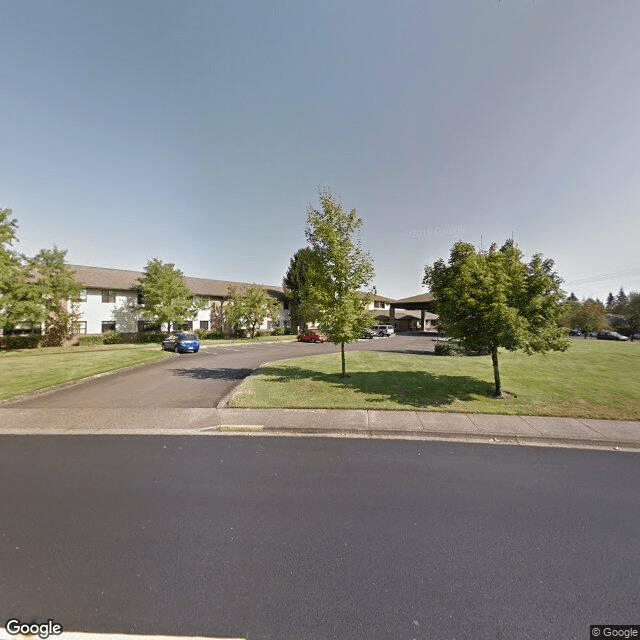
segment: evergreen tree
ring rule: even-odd
[[[313,256],[313,252],[310,248],[306,247],[297,251],[293,256],[290,261],[289,267],[283,281],[283,286],[285,293],[289,299],[290,307],[291,326],[305,328],[305,325],[314,319],[309,317],[304,305],[303,294],[308,277],[308,273]]]

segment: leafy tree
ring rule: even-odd
[[[290,302],[290,307],[291,327],[297,327],[304,326],[313,320],[304,304],[303,294],[308,277],[308,273],[313,256],[313,252],[310,248],[306,247],[297,251],[293,256],[290,261],[289,267],[283,279],[283,285],[285,292]]]
[[[478,252],[473,245],[461,241],[453,245],[448,263],[441,259],[426,267],[423,283],[428,286],[435,298],[440,327],[450,336],[458,339],[465,349],[482,352],[488,350],[492,359],[495,385],[494,396],[502,397],[498,355],[498,348],[504,348],[511,351],[522,349],[527,353],[567,349],[569,345],[564,329],[558,326],[557,320],[563,309],[559,277],[553,270],[554,262],[536,253],[528,264],[523,263],[523,254],[512,241],[508,241],[499,249],[493,244],[488,252]]]
[[[55,247],[51,250],[43,249],[33,258],[29,259],[27,264],[28,282],[25,298],[25,316],[27,320],[43,322],[45,327],[43,345],[48,346],[60,346],[71,336],[79,318],[78,308],[79,296],[82,285],[76,278],[75,273],[66,262],[66,251]]]
[[[594,331],[606,328],[605,309],[603,305],[600,301],[589,298],[574,310],[572,314],[572,326],[580,327],[584,334],[585,340],[589,331]]]
[[[238,325],[250,331],[252,339],[254,338],[256,327],[260,326],[266,318],[275,318],[279,315],[280,306],[279,302],[268,294],[264,289],[256,285],[247,286],[240,292],[235,286],[229,285],[228,292],[229,303],[224,307],[229,323],[234,326]]]
[[[309,269],[303,293],[305,305],[311,315],[318,320],[321,330],[327,333],[332,342],[341,346],[341,376],[346,377],[344,345],[360,337],[362,329],[372,324],[372,318],[367,309],[373,297],[372,293],[362,296],[361,289],[369,287],[374,275],[372,258],[362,249],[358,240],[354,239],[354,235],[364,224],[354,208],[348,214],[328,191],[320,191],[319,196],[321,211],[309,207],[307,220],[306,237],[312,251]]]
[[[636,333],[640,332],[640,292],[631,292],[629,295],[629,301],[627,307],[628,311],[627,318],[627,323],[630,333],[632,342]]]
[[[167,331],[170,332],[172,323],[182,325],[197,314],[198,310],[208,307],[207,301],[195,296],[187,286],[182,272],[171,263],[163,263],[159,258],[152,258],[145,267],[144,274],[139,280],[140,290],[143,304],[142,315],[147,318],[167,325]]]
[[[17,240],[16,234],[17,228],[17,220],[11,217],[12,209],[0,209],[0,328],[11,325],[24,320],[24,297],[26,293],[26,273],[22,258],[12,247],[13,242]]]

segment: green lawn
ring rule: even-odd
[[[155,361],[168,356],[169,352],[162,352],[157,344],[126,345],[98,345],[94,346],[27,349],[0,353],[0,401],[40,389],[137,364]]]
[[[500,361],[503,388],[516,396],[508,399],[493,399],[486,394],[493,386],[493,374],[490,357],[445,357],[429,355],[410,355],[386,352],[347,352],[347,369],[351,377],[343,381],[339,377],[340,355],[336,354],[290,359],[262,367],[259,374],[247,379],[229,403],[231,407],[346,408],[437,411],[558,416],[640,420],[640,344],[573,340],[569,352],[527,356],[522,353],[501,352]]]

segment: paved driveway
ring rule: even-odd
[[[213,408],[241,380],[263,363],[283,359],[316,354],[338,352],[340,348],[332,344],[286,343],[258,343],[203,347],[198,354],[175,355],[165,360],[111,375],[93,379],[84,383],[34,396],[21,401],[0,405],[5,408]],[[395,351],[407,353],[425,353],[432,350],[431,337],[410,335],[359,341],[346,347],[348,351],[361,350]]]

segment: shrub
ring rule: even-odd
[[[234,337],[239,338],[246,338],[247,336],[247,330],[243,328],[236,328],[234,333]]]
[[[122,342],[122,334],[117,331],[110,331],[102,335],[102,340],[103,344],[118,344]]]
[[[464,349],[458,342],[449,340],[445,342],[437,342],[434,349],[435,355],[454,356],[464,355],[465,353]]]
[[[263,337],[270,336],[271,334],[271,332],[266,330],[258,330],[255,335],[258,337]]]
[[[36,348],[42,339],[42,335],[12,335],[6,337],[6,345],[7,349],[17,349]]]
[[[205,335],[206,340],[207,339],[222,339],[225,337],[224,333],[220,332],[208,331]]]
[[[275,326],[273,329],[273,335],[282,336],[280,335],[285,335],[285,327],[281,326]]]
[[[103,344],[103,335],[78,335],[78,345],[80,346],[95,345],[99,345]]]
[[[295,328],[286,328],[285,331],[285,335],[297,335],[297,332]]]
[[[161,343],[167,335],[162,332],[151,332],[149,333],[138,333],[136,341],[140,343]]]
[[[198,339],[203,340],[207,336],[208,332],[206,329],[196,329],[195,332],[198,338]]]

